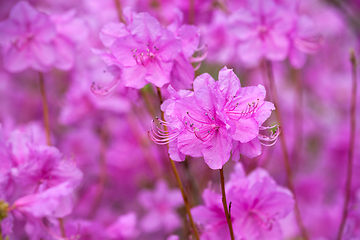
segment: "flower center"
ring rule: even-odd
[[[196,117],[192,116],[189,112],[187,112],[187,116],[188,116],[185,121],[185,126],[187,130],[195,134],[196,137],[202,141],[209,141],[220,127],[218,123],[216,123],[214,116],[211,116],[211,113],[204,112],[204,116]]]
[[[154,61],[157,53],[158,53],[159,49],[155,46],[151,47],[153,48],[149,47],[149,43],[147,43],[146,51],[138,51],[138,49],[131,49],[131,51],[133,55],[133,57],[137,64],[140,65],[147,66],[148,63]]]

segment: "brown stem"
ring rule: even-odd
[[[282,128],[282,132],[279,137],[280,137],[280,143],[284,159],[284,163],[287,175],[287,181],[289,189],[291,190],[294,196],[295,204],[295,215],[297,223],[301,232],[302,237],[306,240],[310,239],[309,238],[307,231],[303,223],[298,205],[297,197],[295,192],[293,180],[293,176],[290,164],[289,154],[287,149],[285,136],[284,127],[280,112],[278,101],[278,97],[274,80],[272,65],[271,61],[266,61],[266,68],[273,102],[276,108],[275,112],[279,124]]]
[[[47,100],[45,88],[44,83],[44,77],[42,73],[40,71],[39,74],[39,82],[41,95],[42,99],[43,111],[43,116],[45,128],[46,140],[48,146],[52,146],[50,132],[49,113],[48,103]],[[62,237],[66,237],[64,222],[62,218],[58,218],[59,225]]]
[[[345,199],[343,207],[341,223],[337,237],[337,240],[341,240],[346,221],[348,214],[348,206],[350,201],[351,193],[351,187],[353,167],[354,149],[355,142],[356,122],[356,105],[357,83],[357,72],[356,68],[357,66],[357,62],[355,54],[352,48],[350,54],[350,59],[352,67],[352,94],[351,98],[350,119],[350,138],[348,154],[347,176],[346,181],[345,195]]]
[[[107,136],[105,128],[104,129],[100,129],[99,133],[100,137],[100,148],[99,165],[100,169],[98,186],[97,187],[96,194],[93,201],[88,218],[91,219],[94,217],[100,205],[101,201],[104,191],[107,178],[107,171],[106,156],[107,140]]]
[[[119,21],[125,24],[126,24],[126,23],[125,19],[123,15],[121,1],[119,0],[114,0],[115,5],[118,15],[118,17]]]
[[[169,158],[172,170],[174,174],[178,185],[182,195],[186,211],[189,218],[190,224],[192,228],[193,231],[192,232],[196,240],[200,240],[198,232],[195,224],[190,210],[190,206],[188,198],[186,194],[180,178],[176,167],[174,161],[169,157]],[[163,102],[163,101],[160,88],[157,87],[157,92],[159,97],[160,103],[161,105]],[[165,112],[161,111],[162,117],[162,119],[165,123],[164,113]],[[163,123],[164,130],[167,131],[167,126],[164,124]]]
[[[228,210],[227,200],[226,199],[225,186],[224,179],[223,168],[221,168],[220,171],[221,186],[222,196],[222,201],[225,213],[225,214],[227,221],[230,233],[231,239],[232,240],[234,240],[235,239],[233,231],[233,225],[232,227],[231,217]]]
[[[66,236],[65,228],[64,223],[64,222],[63,218],[58,218],[59,225],[61,233],[61,236],[65,238]]]
[[[294,69],[293,72],[295,82],[296,86],[296,98],[294,102],[294,137],[293,154],[294,162],[299,165],[299,161],[301,158],[301,156],[303,144],[303,89],[302,82],[300,78],[300,73],[299,71]]]
[[[138,129],[138,126],[136,126],[136,122],[137,120],[135,114],[131,113],[130,111],[127,115],[127,121],[129,125],[130,131],[131,131],[143,154],[145,160],[149,166],[152,173],[153,173],[154,177],[158,179],[162,177],[163,174],[162,171],[158,165],[156,160],[151,151],[150,146],[149,148],[148,138],[142,136]]]
[[[195,11],[194,0],[189,0],[189,24],[193,25],[195,20]]]
[[[187,156],[184,162],[185,170],[189,180],[190,181],[191,191],[193,194],[193,198],[192,198],[195,202],[194,206],[195,205],[199,204],[201,200],[200,191],[198,184],[196,180],[190,170],[189,162],[189,158]]]
[[[44,77],[42,73],[40,71],[39,74],[39,81],[41,94],[42,98],[43,112],[43,116],[45,128],[46,140],[48,146],[51,146],[50,128],[49,117],[49,112],[47,99],[45,90],[44,81]]]

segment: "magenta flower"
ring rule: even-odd
[[[306,54],[313,54],[317,52],[320,48],[322,43],[322,37],[317,31],[313,22],[309,17],[305,16],[298,16],[296,21],[290,34],[291,43],[290,45],[289,58],[292,65],[296,68],[301,68],[305,64],[306,58]]]
[[[44,72],[49,70],[53,67],[66,70],[71,68],[74,63],[75,53],[75,42],[83,40],[86,35],[86,29],[83,22],[78,19],[74,19],[74,12],[68,12],[63,15],[55,16],[51,18],[47,15],[36,10],[27,2],[21,1],[15,5],[11,11],[8,19],[0,22],[0,32],[1,36],[0,43],[2,47],[4,58],[4,65],[5,69],[11,72],[19,72],[29,68],[39,71]],[[76,38],[75,36],[82,36]],[[77,32],[77,34],[72,33]]]
[[[21,1],[12,8],[8,19],[0,23],[0,32],[2,36],[0,40],[0,43],[3,48],[4,56],[4,67],[9,71],[14,72],[18,72],[30,67],[39,71],[45,71],[56,61],[55,50],[52,45],[52,41],[56,35],[56,30],[54,25],[46,14],[37,11],[27,2]]]
[[[257,240],[268,239],[282,239],[282,234],[278,220],[284,218],[293,210],[294,204],[294,200],[292,194],[289,190],[279,186],[275,182],[264,169],[259,168],[255,170],[247,177],[240,177],[245,174],[241,172],[241,165],[237,165],[238,171],[230,178],[228,189],[229,202],[232,202],[231,213],[234,219],[233,222],[234,229],[237,235],[242,239],[253,239]]]
[[[116,221],[116,222],[107,227],[106,232],[107,236],[111,239],[130,239],[135,237],[139,234],[136,228],[137,221],[137,217],[135,213],[131,212],[128,213],[118,217]]]
[[[148,232],[154,232],[162,229],[166,232],[170,232],[174,230],[180,226],[181,222],[180,218],[176,212],[176,208],[180,207],[183,203],[180,191],[178,190],[169,190],[165,182],[160,181],[156,185],[154,191],[142,190],[138,198],[141,205],[148,211],[145,215],[140,222],[141,227],[143,231]]]
[[[148,83],[153,83],[156,87],[161,87],[170,81],[170,75],[173,65],[173,61],[181,50],[181,41],[175,38],[174,34],[168,30],[162,27],[158,21],[147,13],[142,13],[135,15],[131,27],[131,34],[116,40],[111,47],[111,52],[122,67],[121,77],[127,87],[140,88],[144,87]]]
[[[255,170],[247,177],[241,164],[237,164],[226,185],[226,192],[228,200],[231,204],[231,217],[234,228],[235,238],[253,240],[282,239],[282,235],[278,220],[287,216],[292,210],[294,206],[294,200],[290,191],[282,187],[278,186],[265,170],[259,168]],[[230,236],[221,200],[221,195],[206,189],[203,194],[205,205],[193,208],[192,211],[195,221],[199,224],[203,230],[202,238],[211,240],[220,239],[230,239]]]
[[[266,119],[270,116],[271,112],[274,108],[273,104],[264,100],[265,96],[265,90],[263,86],[249,87],[241,88],[239,80],[232,70],[225,67],[219,72],[219,81],[215,81],[209,74],[202,74],[193,81],[194,92],[186,91],[179,91],[179,93],[172,93],[173,98],[164,102],[162,108],[166,115],[166,121],[170,131],[166,132],[154,127],[151,131],[151,136],[154,141],[160,144],[169,143],[169,151],[170,155],[176,157],[173,159],[179,161],[183,160],[182,154],[189,155],[195,157],[203,157],[208,166],[213,169],[220,169],[229,160],[233,144],[244,144],[256,138],[259,134],[259,130]],[[251,157],[258,156],[258,150],[254,155],[248,154]],[[276,135],[272,140],[276,140]],[[177,147],[179,152],[175,152]],[[269,140],[264,138],[261,140]]]
[[[262,58],[275,61],[284,60],[287,56],[289,48],[289,40],[287,35],[292,25],[291,16],[288,9],[284,9],[281,5],[272,0],[255,0],[253,1],[247,1],[246,7],[241,8],[231,16],[230,23],[230,27],[235,35],[240,41],[238,51],[240,57],[245,63],[254,64],[258,64]]]
[[[221,239],[226,240],[230,239],[230,235],[228,226],[221,198],[222,198],[221,194],[216,193],[208,189],[205,189],[202,196],[204,201],[204,205],[197,206],[191,209],[191,212],[194,218],[194,220],[199,226],[200,230],[202,230],[202,239],[213,240],[219,240]]]
[[[117,88],[120,83],[127,87],[139,89],[148,83],[152,83],[158,87],[167,87],[170,83],[176,90],[185,89],[190,89],[195,74],[195,70],[200,67],[200,62],[206,58],[206,46],[199,47],[200,37],[200,31],[198,27],[190,25],[181,25],[183,16],[181,12],[176,11],[177,16],[167,29],[162,27],[158,21],[147,13],[132,13],[129,8],[125,8],[123,13],[127,23],[110,22],[105,25],[101,31],[100,38],[104,45],[110,48],[110,52],[105,52],[97,49],[93,49],[94,53],[99,55],[116,77],[114,81],[104,87],[97,89],[93,86],[92,90],[96,94],[103,95],[107,95]],[[191,63],[199,63],[194,69]],[[194,53],[198,53],[196,57],[193,57]]]

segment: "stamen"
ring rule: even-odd
[[[275,126],[270,126],[266,127],[262,126],[259,127],[259,130],[263,131],[266,130],[270,130],[270,135],[268,136],[261,134],[258,135],[258,137],[260,141],[261,144],[265,146],[272,146],[277,142],[278,136],[279,136],[281,132],[281,127],[280,129],[279,125],[273,125]]]
[[[151,140],[160,145],[165,145],[171,142],[176,139],[180,135],[178,134],[180,133],[175,130],[165,130],[161,129],[157,126],[156,125],[154,120],[152,120],[151,123],[151,128],[149,132],[148,130],[148,136]],[[155,118],[159,121],[159,122],[161,125],[168,126],[168,124],[164,121],[158,119],[158,117]]]
[[[103,97],[107,97],[114,93],[120,83],[120,79],[118,78],[114,78],[110,83],[102,87],[98,85],[99,86],[95,87],[95,82],[93,82],[91,86],[91,90],[95,95]]]

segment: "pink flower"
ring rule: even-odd
[[[111,45],[111,52],[122,69],[121,77],[127,87],[140,88],[144,87],[148,83],[153,83],[156,87],[161,87],[170,81],[170,75],[173,65],[173,61],[180,51],[181,49],[181,44],[180,40],[176,39],[173,33],[166,29],[161,27],[160,23],[153,17],[146,13],[138,13],[133,19],[131,27],[131,34],[118,39]]]
[[[317,31],[313,22],[309,17],[305,16],[298,16],[295,22],[292,30],[290,34],[291,43],[290,45],[289,58],[292,65],[296,68],[301,68],[305,64],[306,58],[306,54],[313,54],[317,52],[320,48],[322,43],[322,37]]]
[[[135,213],[131,212],[124,215],[118,217],[118,219],[106,229],[107,236],[111,239],[128,239],[136,237],[138,233],[136,229],[137,217]]]
[[[169,190],[165,182],[160,181],[156,185],[154,191],[144,190],[140,191],[139,200],[140,204],[148,211],[145,215],[140,222],[141,228],[146,232],[154,232],[162,229],[166,232],[170,232],[178,228],[181,224],[181,220],[176,212],[176,208],[180,207],[183,203],[181,194],[179,190]]]
[[[4,60],[4,65],[5,69],[11,72],[19,72],[29,68],[43,72],[49,71],[53,67],[66,70],[71,68],[74,63],[75,51],[74,41],[81,41],[81,38],[74,38],[75,35],[70,32],[77,32],[79,36],[87,37],[83,33],[84,25],[81,20],[77,20],[73,19],[74,12],[69,12],[63,15],[50,18],[49,16],[36,10],[27,2],[21,1],[14,6],[11,11],[8,19],[0,22],[0,31],[1,35],[0,44],[3,48]],[[82,32],[79,34],[79,28]]]
[[[215,81],[209,74],[202,74],[193,81],[194,92],[188,91],[179,91],[179,93],[172,93],[173,97],[163,103],[162,109],[166,115],[166,122],[171,131],[167,132],[154,127],[151,131],[151,136],[154,141],[160,144],[169,143],[169,151],[170,155],[176,157],[173,159],[180,162],[184,158],[181,154],[189,155],[195,157],[203,157],[208,166],[213,169],[220,169],[229,159],[233,144],[242,144],[247,143],[259,136],[259,129],[264,129],[261,126],[270,115],[274,107],[272,103],[264,101],[265,95],[265,90],[263,86],[249,87],[241,88],[239,80],[232,70],[225,67],[219,72],[219,81]],[[259,155],[259,150],[252,154],[246,154],[252,157]],[[272,139],[266,139],[263,136],[262,140],[276,140],[277,135]],[[176,147],[180,153],[177,158]],[[247,151],[246,148],[241,151]]]
[[[204,201],[204,205],[197,206],[191,209],[192,214],[195,222],[203,232],[202,239],[211,240],[219,240],[221,239],[225,240],[230,239],[230,235],[227,221],[225,215],[224,209],[223,207],[221,198],[222,198],[221,194],[215,193],[209,189],[205,189],[202,196]]]
[[[282,234],[278,220],[284,218],[293,210],[294,204],[294,200],[292,194],[289,190],[279,186],[276,183],[269,175],[266,170],[259,168],[255,170],[246,177],[242,169],[242,166],[238,164],[236,167],[237,169],[228,183],[227,187],[228,201],[232,202],[231,209],[231,214],[234,218],[233,222],[234,230],[238,236],[244,239],[264,240],[273,239],[282,239]]]
[[[230,179],[226,184],[226,191],[228,202],[231,202],[230,212],[235,235],[236,239],[253,240],[282,239],[282,235],[278,220],[287,216],[292,210],[294,206],[294,200],[290,191],[282,187],[278,186],[265,170],[259,168],[254,170],[249,176],[246,176],[241,163],[235,166],[235,171],[231,174]],[[230,236],[221,200],[221,195],[206,189],[203,194],[205,205],[196,207],[192,209],[194,219],[203,229],[202,237],[209,240],[226,239],[230,239]]]
[[[198,63],[206,58],[206,47],[199,47],[200,37],[200,31],[198,27],[190,25],[180,25],[183,17],[181,11],[175,11],[177,16],[167,29],[162,27],[158,21],[147,13],[132,13],[128,7],[122,10],[127,23],[110,22],[105,25],[101,31],[100,38],[104,45],[110,48],[110,53],[95,49],[93,51],[100,56],[103,60],[110,68],[109,69],[116,77],[113,82],[104,87],[99,89],[93,88],[93,92],[100,95],[106,95],[114,91],[121,81],[124,86],[139,89],[148,83],[152,83],[158,87],[166,87],[170,84],[176,89],[190,89],[194,78],[195,70],[191,63]],[[195,52],[199,52],[205,50],[203,54],[198,53],[198,57],[192,57]],[[197,67],[201,67],[199,63]]]
[[[72,192],[74,189],[74,185],[68,181],[46,190],[42,192],[29,195],[23,197],[18,199],[13,205],[18,211],[29,214],[35,217],[39,218],[47,216],[50,217],[64,217],[72,212],[73,205]]]
[[[51,65],[55,62],[56,58],[55,50],[52,45],[52,41],[56,36],[56,30],[54,25],[46,14],[37,11],[27,2],[21,1],[12,8],[8,19],[0,23],[0,32],[2,36],[0,40],[4,53],[4,67],[9,71],[14,72],[18,72],[30,67],[38,71],[47,71]]]
[[[245,63],[252,64],[258,64],[261,59],[264,58],[269,60],[278,61],[284,60],[287,56],[289,48],[289,40],[287,35],[291,27],[292,22],[289,11],[279,4],[272,0],[256,0],[252,1],[247,1],[246,7],[241,8],[230,17],[230,27],[235,35],[240,41],[238,51],[240,57]]]

